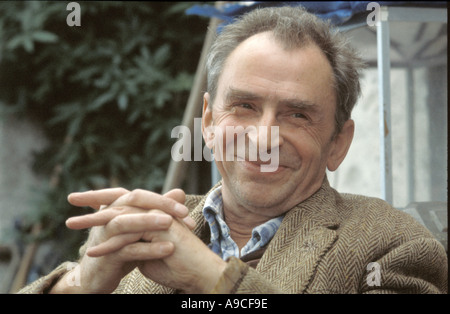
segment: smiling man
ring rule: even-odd
[[[277,43],[272,32],[262,32],[251,37],[238,46],[228,58],[219,80],[217,94],[212,105],[209,94],[205,95],[204,127],[212,124],[218,126],[256,126],[279,127],[279,137],[276,143],[269,143],[268,149],[279,149],[279,164],[276,172],[261,172],[259,164],[246,161],[238,162],[233,161],[219,162],[217,166],[223,178],[223,193],[232,210],[243,205],[248,209],[254,209],[255,213],[267,217],[281,215],[313,194],[322,185],[327,164],[332,171],[336,169],[345,156],[353,137],[353,120],[347,120],[341,132],[335,137],[336,124],[334,118],[336,110],[336,100],[332,70],[323,52],[313,43],[287,51]]]
[[[361,60],[340,34],[330,29],[329,25],[300,8],[283,7],[256,10],[223,29],[212,48],[208,60],[208,91],[204,96],[202,127],[205,143],[215,154],[232,152],[233,159],[219,157],[216,161],[223,180],[204,196],[187,196],[179,189],[163,195],[141,190],[111,189],[71,194],[68,199],[73,205],[97,207],[107,204],[93,214],[68,219],[67,225],[74,229],[92,228],[86,245],[82,248],[78,267],[69,270],[64,263],[53,272],[25,288],[22,292],[79,293],[324,293],[445,293],[447,284],[447,257],[444,249],[432,235],[412,218],[379,199],[340,194],[329,186],[325,170],[335,171],[344,159],[352,141],[354,129],[350,114],[360,92],[358,73],[362,67]],[[249,148],[239,153],[236,134],[227,134],[226,127],[246,129],[253,127],[264,132],[243,135],[258,148],[256,159],[249,158]],[[277,152],[277,164],[268,171],[261,171],[261,167],[271,162],[263,158],[264,149],[268,153]],[[79,276],[79,285],[70,284],[72,276]]]
[[[228,57],[219,79],[217,93],[212,103],[210,94],[205,94],[203,124],[206,131],[208,126],[213,125],[220,130],[230,126],[279,127],[279,133],[276,142],[269,141],[259,132],[258,142],[262,141],[267,142],[267,149],[279,151],[278,170],[271,172],[261,172],[261,162],[226,160],[216,163],[223,179],[221,190],[225,215],[233,239],[241,243],[240,247],[250,239],[253,228],[275,217],[279,217],[309,197],[321,187],[325,177],[325,169],[335,170],[343,159],[350,145],[353,134],[353,120],[347,120],[339,133],[335,137],[336,125],[335,121],[336,101],[332,70],[324,53],[313,42],[287,50],[278,43],[272,31],[266,31],[252,36],[241,43]],[[206,144],[214,148],[214,136],[205,131]],[[230,140],[222,134],[225,154]]]

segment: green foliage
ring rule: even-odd
[[[121,185],[129,190],[137,187],[157,191],[161,189],[170,160],[170,148],[174,141],[170,135],[172,128],[180,124],[200,54],[207,23],[205,19],[185,15],[183,11],[193,3],[159,2],[81,2],[81,26],[69,27],[66,23],[68,1],[1,1],[0,7],[0,110],[36,120],[43,128],[50,143],[44,150],[36,153],[34,171],[48,178],[48,191],[31,218],[29,223],[41,222],[45,231],[41,235],[44,239],[57,236],[64,239],[65,244],[77,242],[82,233],[68,231],[63,224],[68,216],[82,213],[67,204],[66,195],[71,192]]]

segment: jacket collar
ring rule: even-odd
[[[335,230],[339,225],[339,219],[336,212],[336,199],[337,193],[334,189],[330,187],[327,177],[325,176],[322,186],[310,197],[287,212],[280,229],[286,228],[286,224],[290,221],[300,223],[304,223],[307,221],[316,225],[321,225]],[[197,234],[201,234],[204,223],[204,218],[202,212],[204,205],[208,195],[219,186],[223,183],[221,181],[213,186],[207,194],[202,197],[191,212],[191,217],[196,221],[197,225],[194,231]]]
[[[289,282],[293,285],[292,289],[299,293],[304,292],[311,280],[320,261],[327,251],[332,247],[338,236],[336,231],[339,227],[340,220],[337,214],[336,207],[336,202],[337,192],[330,187],[327,178],[325,178],[321,188],[309,198],[295,207],[287,213],[278,231],[275,235],[258,265],[257,269],[266,276],[268,280],[280,286],[284,285]]]

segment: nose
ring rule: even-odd
[[[271,149],[277,148],[282,145],[283,141],[280,132],[280,127],[279,123],[277,119],[276,113],[270,110],[263,113],[259,121],[258,130],[258,140],[257,138],[258,146],[260,151],[266,149],[270,153]]]

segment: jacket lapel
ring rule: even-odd
[[[270,281],[287,291],[294,293],[303,293],[310,282],[321,259],[337,239],[337,234],[336,230],[339,226],[339,219],[336,212],[336,205],[333,193],[326,178],[321,188],[310,198],[297,206],[287,213],[279,229],[272,240],[256,269]]]

